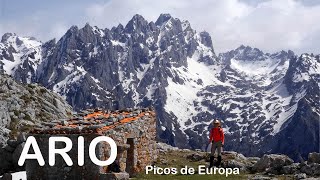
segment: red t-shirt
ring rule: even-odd
[[[222,128],[220,127],[215,127],[217,128],[212,128],[210,131],[210,137],[209,135],[210,139],[210,143],[213,139],[214,142],[222,141],[223,145],[224,143],[224,133]]]

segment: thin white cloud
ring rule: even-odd
[[[54,20],[50,21],[47,20],[51,18],[46,18],[47,13],[41,13],[35,12],[35,13],[23,18],[16,21],[10,21],[0,22],[0,33],[1,35],[5,33],[10,32],[15,33],[20,36],[30,36],[35,37],[35,38],[44,42],[51,39],[56,38],[60,38],[67,31],[70,26],[68,25],[64,22],[53,19]]]
[[[271,0],[259,3],[258,5],[254,5],[238,0],[206,0],[198,1],[192,0],[188,1],[178,0],[174,1],[168,0],[157,1],[141,0],[113,0],[103,4],[94,4],[86,9],[86,14],[92,23],[103,27],[110,27],[118,24],[118,22],[125,23],[136,13],[143,15],[149,21],[155,21],[160,13],[170,13],[176,17],[189,20],[195,30],[207,30],[212,36],[215,49],[219,52],[223,52],[237,47],[242,44],[254,46],[269,52],[291,49],[299,53],[306,52],[320,52],[320,47],[314,44],[310,45],[313,36],[317,37],[320,32],[320,24],[314,21],[320,18],[320,6],[306,6],[299,1],[289,0]]]
[[[116,26],[120,23],[125,24],[131,19],[134,14],[140,14],[145,17],[148,21],[155,21],[161,13],[169,13],[173,16],[185,20],[189,20],[193,28],[199,31],[205,30],[211,34],[216,52],[222,52],[233,49],[242,44],[253,46],[268,52],[291,49],[298,53],[309,52],[320,53],[320,47],[317,43],[320,38],[320,23],[316,22],[320,17],[320,4],[308,5],[299,0],[260,0],[256,1],[250,0],[174,0],[176,1],[168,0],[155,1],[145,0],[111,0],[104,2],[94,3],[87,1],[87,5],[83,5],[70,8],[73,11],[67,15],[59,14],[58,10],[52,10],[37,12],[32,12],[27,17],[19,18],[15,21],[0,20],[0,33],[11,32],[15,32],[20,35],[29,36],[33,36],[44,41],[54,38],[60,38],[67,30],[70,26],[74,25],[83,26],[87,21],[92,25],[96,25],[101,28],[109,28]]]

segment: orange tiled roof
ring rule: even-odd
[[[34,134],[100,134],[104,132],[126,123],[129,123],[145,116],[155,116],[155,113],[152,111],[146,111],[137,113],[137,111],[133,112],[129,112],[125,111],[121,112],[114,112],[94,111],[96,112],[91,112],[82,116],[74,117],[67,120],[55,121],[47,123],[44,123],[44,127],[51,127],[49,128],[35,128],[29,133]],[[121,116],[123,118],[118,118]]]

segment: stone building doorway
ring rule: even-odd
[[[127,139],[127,143],[130,147],[127,150],[126,167],[126,172],[129,173],[130,176],[132,176],[134,172],[134,157],[135,153],[134,151],[135,147],[134,142],[134,138],[129,138]]]

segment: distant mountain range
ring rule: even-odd
[[[241,46],[234,50],[217,55],[215,53],[210,35],[206,32],[196,32],[190,25],[189,21],[182,21],[167,14],[162,14],[155,22],[147,22],[141,15],[136,15],[124,26],[120,24],[112,29],[103,29],[87,24],[82,28],[72,26],[58,41],[54,39],[44,43],[29,37],[21,37],[11,32],[3,35],[0,45],[0,69],[18,81],[26,83],[38,83],[50,89],[64,97],[74,109],[78,110],[96,107],[118,109],[129,107],[143,107],[154,106],[157,112],[158,120],[158,138],[162,141],[181,148],[205,148],[207,144],[210,125],[213,119],[221,119],[226,135],[225,149],[237,151],[249,156],[261,155],[266,152],[271,153],[285,153],[296,159],[301,156],[306,157],[309,152],[319,151],[319,138],[320,110],[319,106],[320,64],[319,55],[309,54],[296,55],[291,51],[282,51],[271,54],[265,53],[258,49],[247,46]]]

